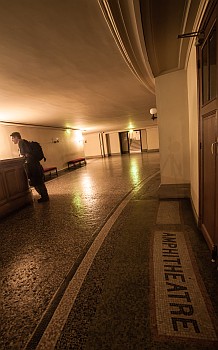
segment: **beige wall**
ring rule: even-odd
[[[190,173],[191,191],[191,195],[192,201],[196,215],[199,216],[199,170],[198,147],[198,108],[197,85],[197,79],[196,56],[196,47],[193,45],[189,59],[187,72],[188,94],[189,121],[189,132],[190,138],[189,142],[190,152]]]
[[[110,133],[109,135],[110,139],[111,155],[116,154],[120,154],[121,151],[120,148],[119,133],[117,132],[115,133]]]
[[[187,80],[186,71],[181,70],[175,72],[160,76],[155,79],[156,87],[156,96],[158,116],[160,151],[161,184],[185,184],[190,183],[190,169],[189,146],[189,128],[188,109],[187,86]]]
[[[99,139],[99,133],[93,133],[91,134],[85,134],[84,137],[84,148],[85,156],[88,157],[96,157],[101,156],[100,142]]]
[[[67,167],[67,161],[84,155],[84,150],[82,136],[80,131],[70,130],[67,132],[66,130],[47,128],[37,127],[17,126],[0,124],[0,159],[15,158],[19,156],[18,150],[18,146],[13,144],[9,135],[14,131],[20,132],[22,137],[30,141],[38,141],[41,145],[43,149],[45,156],[47,159],[46,163],[43,161],[41,162],[44,167],[55,166],[60,170]],[[58,143],[51,142],[57,138],[60,139]]]
[[[142,148],[144,150],[159,150],[159,137],[158,126],[151,126],[141,130]],[[89,134],[84,134],[84,151],[86,157],[95,157],[102,156],[101,147],[100,149],[99,133],[93,133]],[[108,133],[110,141],[110,145],[111,155],[116,154],[121,154],[119,136],[119,132],[112,132]],[[104,145],[105,155],[107,155],[106,133],[103,134],[103,139]]]
[[[148,147],[147,140],[147,134],[146,129],[142,129],[141,132],[141,137],[142,149],[143,151],[147,151]]]
[[[159,136],[158,127],[155,126],[155,127],[146,128],[147,138],[147,147],[148,151],[155,150],[159,150]]]

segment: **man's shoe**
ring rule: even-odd
[[[42,198],[38,199],[38,203],[46,202],[49,201],[49,197],[40,197]]]

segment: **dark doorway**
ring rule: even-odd
[[[108,156],[111,156],[111,152],[110,139],[109,134],[106,134],[105,137],[106,137],[106,141],[107,153]]]
[[[120,144],[121,154],[124,154],[129,153],[129,141],[128,132],[120,132],[119,135]]]

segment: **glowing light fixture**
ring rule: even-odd
[[[82,131],[78,130],[76,130],[75,133],[76,133],[75,137],[75,141],[79,143],[83,142],[83,138]]]
[[[152,115],[151,119],[154,119],[152,120],[157,119],[157,109],[155,108],[151,108],[150,111],[151,116]]]
[[[129,132],[129,136],[131,140],[133,137],[133,129],[130,129]]]

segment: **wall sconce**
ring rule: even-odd
[[[53,139],[52,137],[52,143],[59,143],[59,138],[58,138]]]
[[[196,39],[195,46],[199,46],[203,44],[205,36],[205,35],[204,31],[199,31],[197,32],[185,33],[178,35],[178,39],[185,38],[196,37]]]
[[[152,115],[151,119],[155,120],[156,118],[157,120],[157,109],[155,108],[151,108],[150,111],[151,116]]]
[[[74,137],[75,142],[79,143],[83,143],[84,137],[83,139],[82,131],[80,130],[76,130],[75,133],[75,139]]]

